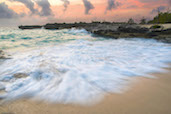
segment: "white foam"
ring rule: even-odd
[[[94,41],[82,40],[78,39],[78,40],[64,44],[56,46],[43,48],[30,51],[26,52],[19,52],[13,55],[13,59],[10,59],[4,62],[0,67],[0,78],[1,82],[5,87],[7,92],[6,97],[11,99],[20,97],[24,96],[28,96],[32,98],[53,102],[72,103],[76,103],[83,104],[95,100],[97,101],[101,98],[107,93],[122,93],[124,89],[128,86],[134,76],[146,76],[146,74],[151,72],[162,71],[159,67],[165,67],[167,62],[171,62],[171,58],[169,58],[171,54],[171,46],[168,44],[160,43],[153,40],[138,39],[128,40],[123,39],[115,40]],[[12,76],[17,73],[26,73],[30,75],[26,78],[16,79]]]
[[[85,33],[86,34],[89,32],[84,29],[79,29],[73,28],[69,30],[68,33],[75,34]]]

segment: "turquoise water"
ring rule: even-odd
[[[89,33],[84,30],[79,30],[79,31],[74,29],[68,30],[52,31],[54,30],[49,31],[42,29],[41,30],[37,29],[33,30],[23,30],[25,31],[15,28],[0,28],[0,48],[3,49],[8,49],[21,48],[38,47],[52,45],[57,45],[61,43],[64,43],[76,40],[77,39],[88,38],[88,37],[89,36],[81,33]],[[93,39],[91,39],[89,38],[91,40]]]
[[[0,28],[0,49],[2,49],[10,55],[12,58],[5,61],[0,65],[0,86],[5,88],[6,93],[1,93],[0,96],[6,99],[16,99],[22,97],[27,97],[33,99],[37,99],[50,102],[61,103],[74,103],[83,104],[101,100],[107,93],[123,93],[130,85],[137,76],[145,76],[151,78],[153,77],[148,74],[154,72],[165,72],[161,67],[167,67],[166,63],[171,62],[171,45],[169,44],[158,42],[154,40],[150,40],[138,38],[130,39],[105,39],[101,37],[96,37],[89,33],[83,29],[79,30],[75,29],[57,30],[46,30],[42,29],[32,30],[20,30],[16,28]],[[17,73],[24,73],[29,76],[26,78],[16,79],[13,75]]]

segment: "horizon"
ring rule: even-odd
[[[47,23],[61,23],[90,22],[94,21],[121,22],[127,22],[129,18],[134,18],[135,22],[139,22],[143,17],[147,19],[148,20],[152,19],[153,17],[157,15],[158,11],[162,12],[170,10],[169,9],[171,4],[170,0],[115,0],[102,0],[100,1],[92,0],[41,0],[2,0],[0,3],[0,26],[9,26],[30,25],[43,25]],[[78,11],[79,8],[79,13]]]

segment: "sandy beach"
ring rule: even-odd
[[[170,87],[171,81],[171,68],[167,68],[168,73],[157,73],[153,74],[153,75],[158,78],[153,79],[147,78],[137,78],[136,82],[135,82],[129,90],[122,94],[111,94],[106,96],[104,100],[97,104],[92,106],[81,106],[75,105],[55,104],[51,104],[26,100],[19,100],[4,104],[0,106],[0,114],[170,114],[171,112],[171,85]]]
[[[80,0],[0,0],[0,114],[171,114],[171,9],[170,11],[171,0]]]

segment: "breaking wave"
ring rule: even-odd
[[[51,31],[43,30],[34,32],[33,30],[28,32],[32,32],[32,36],[28,38],[36,36],[37,32],[51,32],[37,39],[32,39],[34,43],[35,40],[38,44],[45,39],[58,40],[57,45],[49,41],[47,43],[48,45],[43,44],[43,46],[39,47],[35,43],[33,44],[28,41],[29,39],[25,40],[25,43],[29,45],[30,49],[29,51],[21,51],[19,43],[13,44],[18,45],[16,50],[12,52],[12,59],[7,60],[0,65],[0,83],[1,87],[4,87],[6,92],[0,95],[4,98],[9,99],[14,99],[22,97],[25,97],[58,103],[74,103],[83,104],[88,103],[92,101],[99,101],[105,94],[110,93],[122,93],[129,85],[133,79],[138,76],[152,77],[147,73],[162,71],[161,67],[167,67],[166,63],[171,61],[171,45],[158,42],[154,40],[140,39],[125,39],[111,40],[99,39],[95,38],[85,30],[81,30],[71,29],[72,30]],[[17,74],[22,74],[26,76],[24,77],[16,78],[15,75]],[[28,31],[17,31],[21,34],[27,34]],[[23,40],[23,36],[19,39]],[[75,40],[67,40],[71,38]],[[31,48],[35,46],[36,48]],[[10,39],[8,42],[10,43]]]

